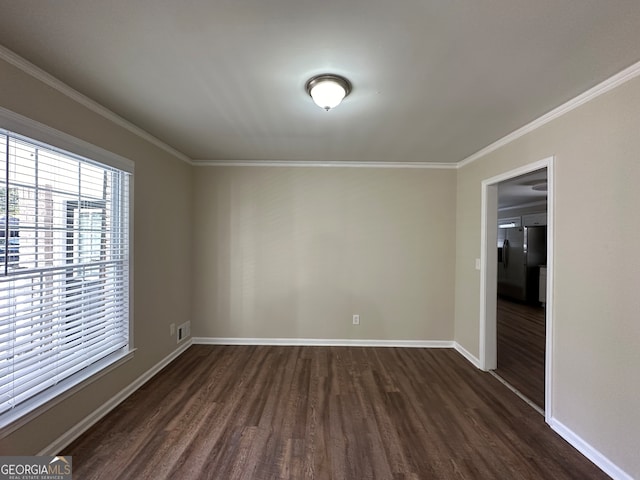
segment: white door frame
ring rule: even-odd
[[[554,260],[553,249],[554,214],[554,157],[550,157],[501,174],[482,181],[481,214],[481,265],[480,288],[480,368],[486,371],[495,369],[497,365],[496,315],[497,283],[497,216],[498,184],[503,181],[538,170],[546,168],[548,189],[547,194],[547,282],[546,307],[545,387],[545,420],[549,423],[552,417],[552,399],[551,395],[552,377],[552,333]]]

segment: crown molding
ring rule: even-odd
[[[637,62],[588,90],[522,127],[496,141],[457,163],[457,168],[461,168],[512,142],[521,137],[539,128],[557,118],[606,93],[610,91],[640,75],[640,62]]]
[[[26,137],[28,142],[43,142],[51,146],[86,158],[95,161],[132,173],[135,168],[135,163],[129,159],[102,148],[36,121],[26,117],[0,106],[0,132],[10,132],[14,135]]]
[[[154,145],[169,153],[179,159],[191,165],[192,163],[191,159],[181,152],[170,146],[154,136],[115,113],[93,100],[69,86],[4,46],[0,45],[0,58],[47,85],[92,111]]]
[[[59,80],[7,48],[0,44],[0,58],[87,108],[183,161],[194,166],[279,167],[331,167],[364,168],[411,168],[434,169],[459,169],[506,145],[590,101],[608,92],[640,75],[640,62],[636,63],[531,122],[456,163],[414,162],[302,161],[239,160],[193,160],[181,152]]]
[[[191,165],[206,167],[311,167],[342,168],[380,168],[403,169],[457,169],[457,164],[451,163],[411,162],[372,162],[350,161],[279,161],[257,160],[193,160]]]

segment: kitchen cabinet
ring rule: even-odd
[[[505,228],[518,227],[522,226],[522,220],[520,216],[516,216],[512,217],[498,218],[498,228]]]
[[[542,226],[547,225],[547,215],[545,211],[541,213],[528,214],[522,216],[522,225],[526,227],[533,226]]]

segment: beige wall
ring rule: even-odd
[[[199,167],[194,170],[194,218],[196,229],[194,248],[194,336],[227,337],[412,340],[453,340],[453,295],[455,256],[455,170],[378,169],[364,168],[321,168]],[[352,326],[352,314],[361,314],[361,326]]]
[[[190,193],[192,174],[190,166],[84,107],[0,59],[0,106],[123,156],[135,162],[134,235],[134,279],[135,358],[98,380],[0,441],[0,454],[35,454],[48,445],[127,386],[138,377],[176,349],[175,338],[169,337],[169,324],[190,320],[190,251],[185,246],[191,243],[191,198]]]
[[[361,339],[456,340],[474,355],[479,355],[479,275],[473,261],[480,256],[480,181],[550,155],[556,155],[554,351],[553,416],[632,476],[640,477],[637,447],[640,442],[640,386],[638,379],[640,324],[640,264],[634,247],[640,243],[637,208],[640,203],[640,78],[618,88],[460,170],[410,170],[306,168],[192,168],[0,60],[0,105],[135,161],[135,359],[102,378],[0,441],[0,454],[34,454],[50,443],[175,349],[175,341],[168,334],[168,324],[193,319],[194,335],[222,337],[279,337]],[[362,314],[362,325],[354,328],[350,322],[352,313]]]
[[[480,257],[481,181],[528,163],[555,155],[555,244],[552,416],[633,477],[640,478],[640,385],[638,371],[640,364],[640,257],[636,251],[640,241],[640,225],[638,211],[640,202],[640,82],[637,78],[479,160],[458,170],[457,201],[457,249],[455,339],[474,355],[479,353],[479,272],[475,270],[473,259]]]

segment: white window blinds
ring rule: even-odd
[[[117,352],[127,352],[129,341],[129,173],[77,156],[0,129],[0,416],[95,363]]]

